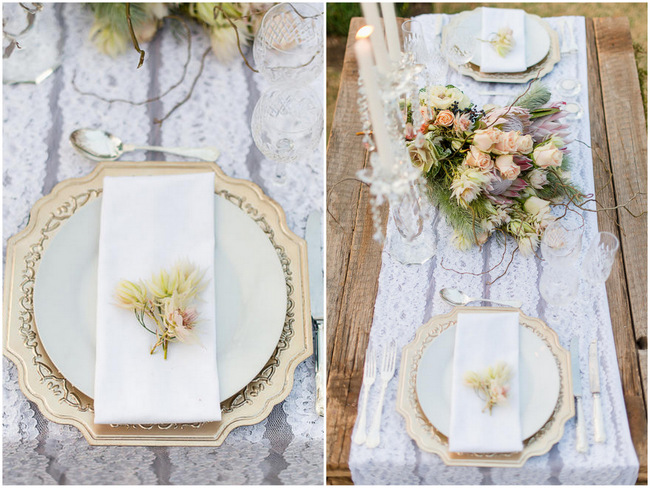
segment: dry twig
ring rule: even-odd
[[[140,48],[136,35],[133,28],[130,10],[131,3],[126,3],[126,17],[129,31],[132,41],[134,48],[139,54],[140,56],[137,68],[138,69],[143,65],[145,57],[145,51]]]

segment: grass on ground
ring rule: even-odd
[[[647,15],[648,7],[646,3],[490,3],[489,6],[497,8],[521,8],[530,13],[545,17],[571,15],[590,17],[627,17],[630,22],[630,29],[635,51],[640,84],[645,108],[647,97]],[[327,3],[327,134],[329,134],[337,96],[350,19],[355,16],[361,16],[359,3]],[[409,17],[426,13],[443,13],[452,14],[486,5],[479,3],[397,3],[396,8],[398,16]]]

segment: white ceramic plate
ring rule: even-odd
[[[525,14],[526,50],[526,66],[530,67],[542,61],[549,51],[551,46],[551,41],[548,33],[544,26],[542,19],[536,16]],[[482,14],[480,8],[470,12],[465,16],[459,19],[458,25],[454,28],[461,29],[466,32],[468,36],[480,36],[482,28]],[[481,65],[481,48],[475,50],[474,55],[470,62],[479,66]]]
[[[215,195],[215,272],[218,369],[221,399],[225,400],[246,386],[262,369],[275,349],[282,331],[286,312],[287,295],[284,274],[275,249],[260,227],[240,209],[223,198]],[[97,199],[81,208],[68,220],[54,237],[43,255],[36,277],[34,295],[35,322],[45,349],[53,362],[67,380],[92,399],[94,391],[96,288],[97,278],[97,260],[101,199]]]
[[[559,371],[554,357],[547,345],[528,328],[520,326],[520,405],[522,440],[527,439],[543,427],[552,414],[558,401],[560,386]],[[456,325],[453,325],[438,336],[426,347],[418,366],[416,390],[421,407],[428,419],[438,431],[448,437],[451,406],[451,388]]]

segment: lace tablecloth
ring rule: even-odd
[[[456,286],[471,296],[513,297],[524,301],[523,312],[528,315],[540,317],[558,333],[563,346],[568,349],[573,334],[581,337],[581,371],[588,371],[588,345],[594,338],[599,340],[602,396],[607,442],[600,444],[593,443],[592,401],[590,393],[583,396],[583,409],[586,421],[589,450],[586,454],[577,453],[575,418],[567,422],[562,440],[545,455],[529,459],[522,468],[447,467],[437,455],[421,451],[407,434],[403,417],[395,409],[399,371],[388,386],[381,424],[381,445],[373,450],[353,444],[349,460],[353,481],[358,484],[627,484],[636,482],[639,465],[630,436],[614,344],[605,286],[591,287],[581,282],[578,296],[573,305],[562,308],[547,306],[540,296],[538,285],[542,265],[535,259],[527,259],[517,253],[507,275],[488,288],[485,283],[499,276],[504,266],[483,276],[462,275],[449,270],[489,270],[501,260],[502,247],[493,239],[479,251],[459,252],[450,243],[451,229],[441,218],[435,229],[438,249],[435,258],[421,266],[404,266],[383,253],[374,317],[369,342],[381,348],[394,339],[399,350],[414,339],[415,331],[433,316],[448,312],[451,308],[440,299],[438,292],[444,286]],[[579,49],[576,54],[564,54],[560,63],[542,80],[552,90],[561,79],[579,77],[583,90],[574,98],[584,109],[584,116],[571,127],[576,141],[570,145],[574,162],[571,178],[587,193],[594,193],[594,186],[589,119],[585,23],[583,17],[563,17],[572,26]],[[525,85],[482,84],[448,69],[444,80],[459,87],[476,103],[507,103],[507,98],[481,95],[482,90],[519,94]],[[441,38],[435,39],[439,18],[446,25],[449,16],[428,14],[416,18],[423,23],[428,47],[438,46]],[[586,225],[582,255],[597,232],[597,218],[594,212],[585,212]],[[368,403],[371,407],[376,404],[379,388],[372,388]],[[393,220],[389,218],[388,239],[397,232]],[[548,23],[557,30],[562,18],[547,18]],[[588,376],[582,375],[582,392],[589,392]]]
[[[307,217],[313,209],[323,209],[323,153],[319,148],[303,163],[292,166],[286,185],[271,183],[275,164],[266,160],[253,144],[249,124],[254,104],[266,86],[261,76],[250,71],[239,58],[224,65],[208,54],[203,72],[189,101],[158,127],[152,120],[166,113],[185,96],[200,66],[201,56],[209,45],[203,30],[193,26],[192,57],[184,83],[159,101],[138,106],[119,102],[109,103],[79,92],[93,92],[105,98],[125,98],[137,102],[157,96],[180,79],[187,52],[187,42],[177,40],[168,28],[146,47],[148,57],[143,67],[136,71],[137,53],[130,52],[115,59],[99,54],[88,38],[93,13],[78,4],[46,5],[42,16],[52,16],[61,25],[59,42],[64,56],[63,66],[40,85],[4,86],[4,162],[3,231],[5,240],[25,227],[31,206],[60,180],[89,174],[95,164],[77,154],[68,143],[69,133],[80,127],[103,128],[130,142],[178,146],[216,146],[222,151],[218,163],[226,174],[255,182],[284,208],[290,229],[304,237]],[[315,385],[313,356],[296,368],[294,388],[288,398],[274,408],[269,417],[258,425],[236,428],[220,447],[90,447],[76,428],[47,421],[19,389],[15,365],[3,357],[3,480],[4,484],[322,484],[324,421],[314,411]],[[160,160],[165,155],[137,152],[123,157],[132,160]],[[169,161],[183,158],[166,155]]]

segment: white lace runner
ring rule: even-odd
[[[522,468],[446,467],[437,455],[421,451],[406,433],[404,418],[395,409],[399,371],[388,386],[382,420],[380,447],[371,450],[353,443],[349,460],[353,480],[357,484],[610,484],[630,484],[636,481],[639,465],[630,436],[614,344],[605,286],[591,287],[583,280],[574,304],[565,308],[547,307],[537,288],[542,265],[534,258],[524,258],[517,253],[507,275],[489,287],[485,284],[502,273],[504,265],[485,276],[458,273],[449,270],[463,271],[488,270],[500,261],[503,249],[494,239],[480,251],[459,252],[450,243],[451,229],[441,218],[436,227],[437,254],[431,261],[420,266],[404,266],[383,252],[370,343],[381,349],[394,339],[399,350],[413,340],[416,330],[433,316],[448,312],[451,308],[437,295],[440,288],[452,286],[463,290],[469,295],[523,300],[523,313],[541,318],[558,333],[563,346],[568,349],[571,337],[577,334],[581,339],[581,371],[588,371],[588,345],[595,338],[599,343],[602,398],[607,439],[602,445],[593,443],[592,399],[590,394],[582,396],[590,450],[585,455],[576,451],[575,418],[567,422],[562,440],[545,455],[529,459]],[[572,179],[586,193],[594,193],[593,164],[590,146],[585,25],[583,17],[564,17],[569,23],[579,44],[579,53],[563,55],[562,61],[542,80],[552,91],[560,79],[579,77],[583,89],[575,99],[584,109],[584,116],[571,129],[576,140],[570,146],[574,162]],[[448,67],[442,67],[442,79],[461,88],[471,99],[481,105],[488,103],[507,103],[508,98],[480,96],[481,91],[520,93],[526,85],[502,84],[482,84],[460,75]],[[446,25],[450,16],[429,14],[416,17],[422,23],[429,49],[439,45],[440,37],[434,39],[438,18]],[[584,212],[586,223],[582,255],[597,232],[597,218],[594,212]],[[379,392],[372,388],[368,405],[375,405]],[[548,24],[557,29],[561,18],[546,18]],[[397,232],[391,218],[387,230],[388,238]],[[582,391],[589,392],[588,377],[582,377]]]
[[[323,211],[323,149],[312,152],[307,160],[289,172],[289,183],[277,187],[264,175],[270,165],[253,144],[250,129],[250,117],[260,91],[261,76],[250,71],[239,58],[228,64],[220,64],[211,53],[207,56],[204,70],[189,101],[172,114],[160,127],[152,123],[184,98],[200,66],[200,58],[209,45],[203,29],[193,25],[192,56],[184,83],[160,101],[138,106],[119,102],[111,103],[78,92],[89,91],[107,98],[125,98],[136,102],[157,96],[179,80],[186,57],[186,41],[176,39],[168,27],[144,48],[148,55],[143,67],[136,71],[137,53],[129,51],[115,59],[99,54],[88,38],[93,14],[80,4],[45,5],[42,15],[55,16],[61,25],[62,67],[40,85],[4,86],[3,199],[3,232],[5,240],[25,227],[31,206],[61,180],[88,174],[96,165],[74,152],[67,139],[72,131],[81,127],[103,128],[130,143],[157,144],[172,146],[216,146],[222,152],[218,164],[227,175],[252,180],[283,206],[290,229],[304,237],[307,217],[312,210]],[[236,428],[219,448],[90,446],[76,428],[49,422],[19,389],[16,366],[3,357],[3,482],[10,484],[322,484],[324,423],[314,410],[315,386],[313,357],[303,362],[296,368],[293,390],[285,401],[275,406],[268,418],[257,425]],[[135,152],[125,157],[131,160],[184,160],[178,156]]]

